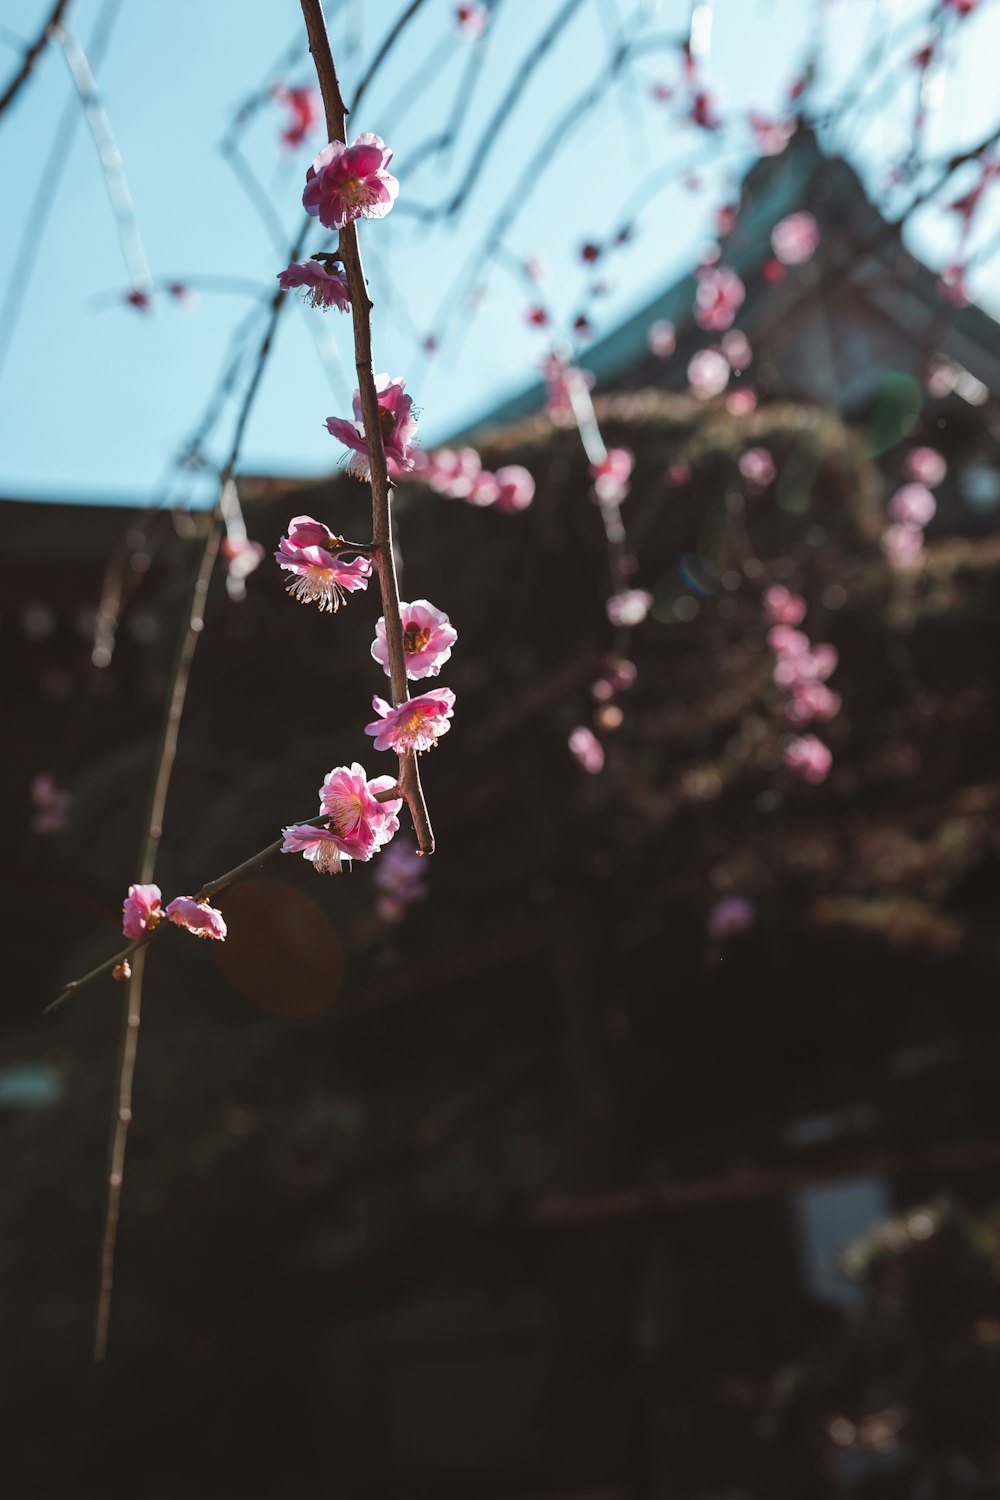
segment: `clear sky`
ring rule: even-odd
[[[441,131],[473,44],[454,30],[452,0],[427,0],[351,125],[381,132],[395,151],[400,203],[386,221],[364,228],[364,247],[374,296],[376,368],[407,378],[421,412],[424,442],[439,441],[533,379],[545,338],[525,324],[526,288],[502,266],[483,275],[485,297],[473,314],[464,304],[438,356],[424,360],[414,338],[434,329],[442,301],[461,290],[477,244],[532,153],[542,147],[552,155],[506,225],[506,244],[515,257],[537,256],[547,269],[542,292],[569,319],[579,309],[588,279],[577,252],[584,239],[601,240],[620,220],[623,205],[658,166],[701,159],[699,191],[677,181],[645,199],[633,242],[598,270],[609,292],[588,306],[599,335],[676,280],[708,241],[713,210],[753,158],[745,111],[776,114],[823,16],[817,103],[832,102],[879,36],[889,36],[907,83],[891,90],[870,70],[872,107],[831,131],[876,192],[906,149],[917,83],[907,59],[926,38],[929,0],[716,0],[708,78],[732,129],[711,139],[650,96],[653,83],[680,81],[675,39],[687,30],[690,0],[582,0],[502,128],[458,222],[424,227],[402,205],[441,203],[460,179],[492,111],[564,0],[501,0],[489,32],[481,83],[453,152],[407,169],[420,144]],[[275,63],[302,32],[296,0],[124,0],[97,80],[122,155],[146,255],[156,278],[237,277],[251,293],[205,289],[193,311],[162,297],[146,316],[122,304],[128,280],[93,142],[81,119],[23,290],[23,305],[0,378],[0,495],[142,504],[162,493],[162,477],[214,389],[232,331],[260,296],[267,296],[284,262],[218,146],[240,99],[273,77]],[[351,356],[349,319],[293,308],[286,314],[248,433],[241,466],[248,472],[319,473],[334,468],[340,451],[323,426],[326,415],[348,413]],[[22,227],[73,85],[61,51],[54,47],[0,126],[0,299],[4,298]],[[996,58],[1000,57],[1000,4],[983,0],[975,15],[956,26],[938,81],[927,142],[935,154],[949,153],[978,138],[997,122]],[[295,154],[280,146],[283,113],[270,103],[258,112],[241,145],[292,240],[305,170],[322,137]],[[404,0],[327,0],[334,43],[347,95]],[[568,136],[555,128],[572,98],[605,70],[613,35],[642,17],[650,46]],[[34,36],[51,0],[5,0],[0,18],[0,89],[18,62],[16,39]],[[934,264],[948,259],[956,242],[955,217],[937,213],[914,224],[911,244]],[[86,48],[106,0],[75,0],[69,22]],[[1000,308],[993,260],[972,283],[986,307]],[[989,203],[976,237],[987,244],[1000,223]],[[211,451],[225,453],[233,424],[228,411]],[[291,83],[312,79],[307,56],[285,73]],[[186,480],[170,492],[176,502],[205,495]],[[327,369],[309,332],[309,321],[328,344]]]

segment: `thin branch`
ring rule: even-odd
[[[359,84],[349,113],[356,114],[366,93],[391,49],[410,21],[417,14],[425,0],[411,0],[409,4],[400,15],[381,44]]]
[[[368,452],[373,513],[373,545],[381,592],[389,658],[391,687],[394,707],[409,698],[395,558],[392,537],[391,488],[386,463],[371,348],[371,309],[355,223],[341,230],[339,245],[351,295],[356,364]],[[346,142],[346,111],[330,47],[321,0],[300,0],[323,98],[329,139]],[[420,782],[416,756],[412,751],[400,754],[398,783],[408,805],[421,854],[434,851],[434,839]]]
[[[49,42],[55,29],[59,26],[68,4],[68,0],[57,0],[50,14],[35,40],[25,50],[21,65],[0,98],[0,116],[11,106],[21,89],[28,81],[38,60]]]

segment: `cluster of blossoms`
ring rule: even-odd
[[[222,913],[205,901],[186,896],[177,897],[164,908],[160,888],[154,884],[135,884],[130,886],[128,894],[123,904],[123,936],[138,941],[154,930],[164,918],[200,938],[225,940],[228,931]]]
[[[279,549],[274,556],[280,568],[291,574],[285,589],[296,601],[316,603],[321,611],[336,612],[345,601],[345,594],[366,589],[372,573],[372,563],[366,556],[356,556],[348,562],[338,553],[345,540],[335,535],[322,523],[307,515],[293,517],[288,528],[288,534],[280,539]]]
[[[631,688],[636,680],[637,670],[634,663],[619,654],[610,654],[604,659],[601,675],[591,683],[591,695],[599,706],[595,713],[595,722],[603,731],[613,731],[619,728],[625,716],[615,700],[618,694]],[[601,742],[590,727],[580,725],[573,729],[567,742],[571,753],[584,770],[591,774],[597,774],[604,768],[605,756]]]
[[[907,456],[906,465],[908,479],[893,495],[887,506],[890,523],[886,526],[881,539],[884,553],[891,566],[901,570],[914,567],[922,555],[924,543],[924,530],[935,514],[937,506],[932,490],[941,484],[947,472],[947,463],[940,453],[928,447],[914,447]]]
[[[283,829],[282,853],[300,853],[320,873],[340,874],[345,861],[368,861],[393,838],[399,827],[398,814],[402,806],[402,798],[378,801],[379,794],[390,793],[395,789],[394,778],[387,776],[369,779],[361,764],[354,763],[349,767],[338,767],[328,773],[319,792],[321,823],[294,824]]]
[[[427,454],[419,452],[413,454],[412,476],[422,480],[438,493],[453,498],[462,499],[477,507],[491,507],[508,514],[525,510],[533,501],[536,483],[529,471],[520,465],[507,465],[493,472],[484,469],[479,453],[471,446],[456,450],[440,449]]]
[[[745,299],[745,287],[739,276],[731,269],[704,262],[696,272],[697,288],[694,306],[694,318],[700,328],[706,331],[721,332],[731,327],[738,311]]]
[[[805,600],[776,584],[768,590],[765,599],[765,610],[771,627],[768,633],[768,643],[776,657],[773,680],[784,696],[783,715],[796,730],[831,719],[840,709],[841,698],[827,686],[826,680],[837,667],[837,653],[833,646],[823,643],[813,645],[806,634],[798,628],[806,612]],[[795,736],[786,743],[782,762],[791,773],[816,785],[827,777],[832,763],[831,751],[814,734]]]
[[[691,392],[698,400],[708,400],[720,395],[726,390],[732,375],[742,373],[752,361],[753,353],[748,339],[741,330],[731,329],[723,337],[719,345],[707,347],[695,353],[688,364],[687,375]],[[752,410],[756,403],[755,393],[745,388],[732,393],[727,402],[730,409],[735,412]],[[734,406],[737,395],[742,399]]]

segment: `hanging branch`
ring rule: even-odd
[[[373,517],[373,555],[378,573],[386,631],[393,706],[406,702],[409,697],[392,530],[391,495],[374,374],[371,340],[371,302],[368,293],[355,223],[350,223],[340,231],[339,249],[351,296],[356,366],[369,462]],[[324,104],[329,139],[346,143],[346,110],[332,55],[321,0],[300,0]],[[434,839],[423,795],[415,752],[400,753],[398,785],[410,811],[420,853],[433,853]]]
[[[37,62],[51,38],[54,30],[59,26],[69,0],[57,0],[48,18],[37,37],[25,50],[21,65],[0,99],[0,116],[9,108],[22,88],[28,81]]]

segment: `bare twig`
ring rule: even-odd
[[[355,224],[347,224],[341,232],[339,246],[351,295],[356,365],[368,453],[373,512],[373,550],[379,577],[385,621],[393,704],[398,706],[409,698],[395,559],[392,536],[391,489],[386,462],[372,358],[370,304]],[[329,139],[346,142],[346,111],[330,47],[321,0],[300,0],[326,112]],[[400,754],[398,783],[409,808],[421,853],[434,851],[434,839],[422,791],[415,753]]]
[[[411,19],[417,14],[425,0],[411,0],[401,13],[381,44],[360,82],[351,107],[351,113],[357,113],[364,97],[385,59]]]
[[[26,49],[20,66],[0,98],[0,116],[10,107],[23,86],[27,83],[37,62],[51,38],[54,30],[59,26],[68,4],[68,0],[56,0],[54,6],[36,39]]]

